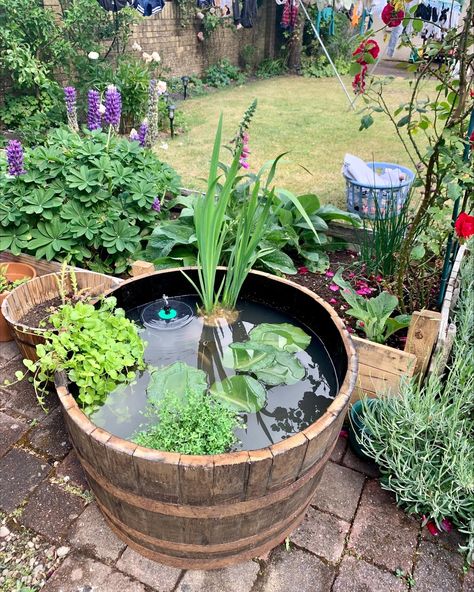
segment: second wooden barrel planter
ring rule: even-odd
[[[56,386],[72,441],[101,510],[112,528],[122,540],[144,556],[166,564],[185,569],[215,569],[262,555],[282,542],[302,521],[338,437],[356,380],[357,356],[349,336],[334,310],[311,291],[285,280],[259,272],[251,272],[245,283],[241,297],[293,314],[294,318],[316,332],[331,356],[340,388],[326,411],[306,429],[279,442],[257,450],[248,450],[208,456],[192,456],[148,449],[121,438],[93,424],[79,408],[63,375],[57,375]],[[190,294],[189,283],[179,270],[166,270],[125,282],[112,292],[121,307],[129,310],[165,293],[174,296]],[[187,271],[196,278],[196,269]]]

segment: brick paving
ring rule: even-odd
[[[405,592],[474,592],[473,570],[463,573],[463,558],[456,549],[463,538],[456,531],[434,538],[416,521],[397,508],[393,496],[379,487],[376,466],[361,461],[348,449],[346,439],[340,438],[326,468],[316,495],[304,521],[287,542],[266,558],[211,572],[178,570],[146,559],[122,543],[107,526],[94,501],[74,452],[71,448],[54,396],[48,402],[49,412],[46,416],[36,405],[31,384],[24,382],[7,389],[0,386],[0,592],[21,591],[20,581],[29,583],[28,591],[61,592],[291,592]],[[0,344],[0,384],[20,367],[20,358],[13,344]],[[8,556],[9,550],[22,549],[17,558]]]

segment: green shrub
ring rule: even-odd
[[[302,72],[305,77],[323,78],[336,76],[333,68],[325,56],[322,56],[315,57],[309,56],[302,56]],[[335,61],[335,65],[340,75],[344,75],[349,73],[350,65],[349,61],[338,57]]]
[[[216,88],[220,88],[228,86],[232,83],[241,84],[245,81],[245,75],[240,71],[238,67],[232,64],[226,57],[215,64],[211,66],[206,70],[205,83]]]
[[[25,154],[26,174],[12,178],[0,174],[0,192],[2,196],[0,207],[0,250],[10,249],[15,254],[22,252],[50,260],[69,258],[71,263],[81,263],[96,271],[122,272],[128,267],[128,258],[141,248],[143,239],[152,229],[156,221],[156,213],[151,207],[156,196],[162,201],[166,194],[177,194],[179,190],[179,178],[173,169],[158,159],[151,151],[141,148],[137,143],[98,132],[86,132],[84,137],[64,128],[51,133],[43,146],[27,150]],[[5,170],[5,164],[1,161],[0,170]]]
[[[410,512],[434,521],[440,530],[444,519],[449,519],[469,537],[466,549],[470,561],[474,552],[474,318],[474,260],[471,255],[463,270],[460,304],[456,318],[457,330],[451,362],[444,377],[432,373],[422,386],[416,379],[402,383],[400,396],[385,396],[378,400],[376,405],[370,405],[364,400],[361,414],[364,426],[360,440],[366,454],[378,463],[382,475],[381,480],[383,487],[395,493],[398,503]]]
[[[256,71],[256,76],[260,78],[266,79],[284,74],[288,70],[284,58],[279,58],[275,59],[267,58],[260,63]]]
[[[185,454],[197,455],[218,454],[227,452],[236,439],[234,430],[241,425],[237,412],[229,409],[206,392],[198,388],[188,387],[185,392],[179,395],[171,391],[166,391],[159,401],[150,407],[149,414],[156,417],[157,423],[149,427],[135,436],[134,440],[137,444],[154,449]]]

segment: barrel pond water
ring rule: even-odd
[[[287,280],[261,272],[251,272],[245,281],[237,308],[239,317],[208,325],[196,312],[196,298],[182,270],[164,270],[127,281],[110,292],[129,317],[136,320],[147,346],[145,353],[146,362],[160,368],[174,369],[179,362],[193,365],[205,373],[210,389],[245,373],[228,361],[228,348],[242,349],[249,340],[269,327],[289,327],[308,337],[304,347],[294,347],[292,365],[285,370],[298,376],[283,383],[273,382],[268,370],[256,367],[254,377],[242,379],[263,390],[264,401],[256,410],[249,408],[242,416],[242,426],[237,429],[235,444],[228,453],[196,456],[147,448],[134,442],[133,436],[147,421],[145,406],[153,376],[146,370],[131,385],[111,393],[103,407],[86,416],[74,400],[74,388],[60,372],[56,378],[56,386],[72,441],[100,508],[109,524],[121,539],[144,556],[169,565],[187,569],[214,569],[262,555],[282,542],[302,521],[339,434],[356,380],[357,366],[356,352],[342,322],[332,308],[312,292]],[[186,272],[191,279],[197,281],[197,270],[189,267]]]

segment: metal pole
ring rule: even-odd
[[[352,102],[352,97],[348,92],[338,72],[336,67],[331,58],[321,38],[304,5],[302,0],[298,0],[301,8],[309,22],[312,28],[314,34],[316,38],[320,44],[325,54],[335,73],[335,74],[349,101],[351,109],[354,109]]]

